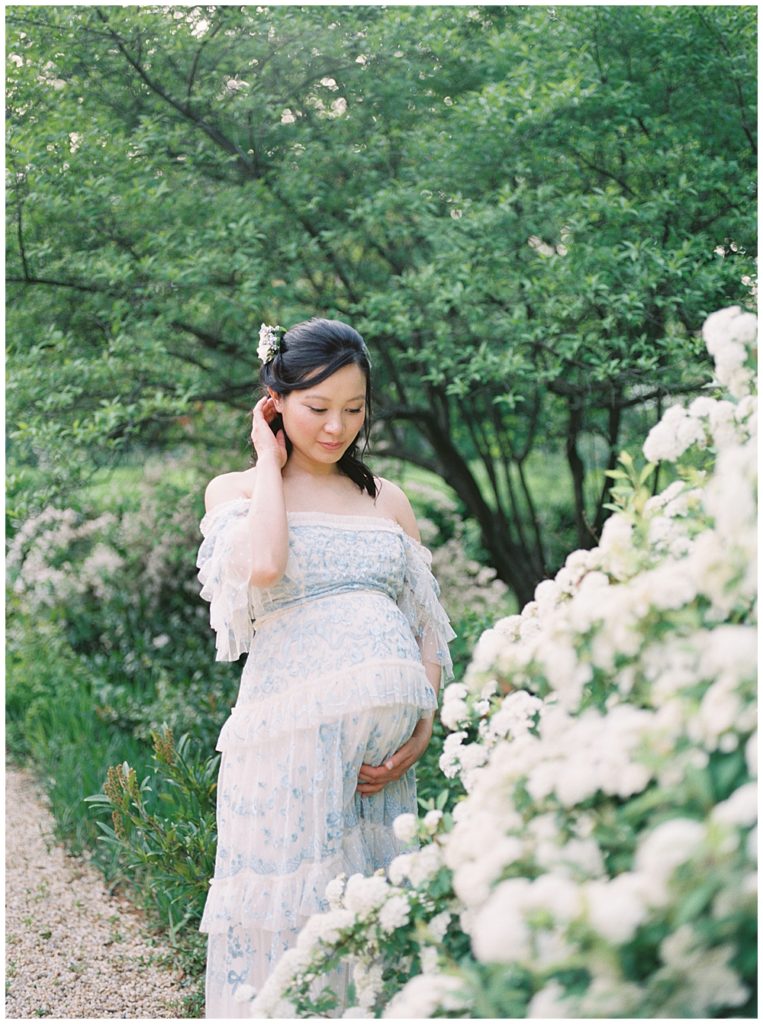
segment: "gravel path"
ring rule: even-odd
[[[108,895],[102,874],[84,859],[70,854],[53,838],[51,811],[31,775],[6,765],[6,1018],[178,1018],[182,995],[177,972],[152,962],[163,951],[150,936],[144,916],[122,897]]]

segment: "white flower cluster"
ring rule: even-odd
[[[757,318],[753,313],[742,311],[739,306],[731,306],[711,314],[704,323],[702,333],[709,353],[713,356],[717,381],[734,399],[741,399],[750,394],[755,377],[750,364],[757,349]]]
[[[181,494],[171,503],[158,493],[157,485],[166,477],[168,467],[175,460],[163,460],[157,465],[146,464],[143,481],[136,487],[137,507],[121,511],[119,517],[108,511],[90,519],[71,508],[61,509],[50,507],[24,521],[10,544],[6,559],[9,583],[25,610],[31,613],[57,607],[72,617],[78,614],[78,599],[94,596],[103,604],[122,600],[135,575],[139,574],[141,593],[148,617],[161,611],[160,605],[169,586],[185,586],[191,599],[198,596],[194,578],[178,575],[178,560],[188,541],[192,542],[198,532],[198,512],[193,492]],[[199,613],[206,617],[207,611],[200,607]]]
[[[751,351],[757,336],[757,318],[751,313],[743,312],[738,305],[715,312],[704,323],[703,334],[709,353],[714,357],[716,385],[723,387],[737,402],[699,397],[686,409],[679,405],[670,407],[656,426],[651,429],[643,447],[644,454],[650,462],[675,461],[692,445],[704,448],[711,444],[718,450],[738,442],[742,433],[755,434],[756,401],[749,393],[754,377],[754,371],[750,365]]]
[[[117,521],[114,515],[106,513],[90,520],[84,519],[74,510],[49,507],[24,522],[13,539],[6,557],[6,566],[14,593],[20,596],[25,606],[30,610],[64,604],[89,592],[103,600],[111,594],[111,583],[124,564],[124,558],[101,538]],[[72,560],[72,549],[85,545],[90,551],[76,567]]]
[[[345,951],[345,964],[351,966],[357,1004],[347,1009],[344,1017],[370,1017],[382,987],[384,965],[382,951],[385,937],[408,923],[411,911],[409,892],[388,880],[383,870],[369,877],[357,874],[348,877],[340,875],[327,884],[326,894],[330,910],[310,917],[300,933],[295,947],[284,954],[260,991],[252,1000],[251,1016],[267,1018],[294,1016],[294,1006],[289,996],[304,983],[313,979],[315,993],[328,982],[320,976],[324,965],[338,945]],[[414,815],[400,815],[397,826],[401,834],[414,836],[416,831],[407,827],[406,819]],[[353,944],[353,935],[360,935],[360,941]]]
[[[387,868],[367,877],[356,873],[348,878],[341,874],[328,883],[325,894],[330,910],[310,917],[299,935],[296,947],[285,954],[259,993],[248,992],[241,998],[252,999],[252,1016],[272,1018],[312,1010],[312,1003],[301,1001],[307,986],[311,1000],[330,980],[326,965],[339,951],[345,968],[352,973],[336,983],[335,991],[345,991],[347,979],[354,985],[355,1002],[341,1013],[345,1018],[378,1016],[381,1009],[380,996],[390,974],[398,971],[408,978],[415,956],[425,976],[440,979],[440,947],[455,918],[450,910],[441,908],[428,892],[444,867],[442,848],[444,812],[433,808],[420,820],[413,814],[399,814],[393,826],[398,839],[414,844],[422,836],[432,840],[424,846],[396,856]],[[448,982],[436,981],[437,999],[444,999],[448,1007],[463,1007]]]
[[[433,1016],[436,1011],[462,1011],[466,1005],[463,993],[464,986],[462,980],[456,977],[432,971],[415,976],[388,1004],[383,1014],[383,1018],[425,1019]]]
[[[258,356],[262,363],[267,363],[279,352],[281,335],[284,329],[279,325],[269,325],[262,323],[259,333],[259,340],[257,352]]]
[[[444,690],[443,721],[453,731],[446,739],[440,767],[448,777],[460,776],[468,795],[455,807],[453,829],[441,837],[442,859],[451,872],[461,925],[470,937],[475,963],[520,965],[539,979],[527,1017],[703,1016],[743,1005],[751,994],[735,966],[740,951],[727,922],[732,914],[756,917],[756,710],[755,705],[756,399],[748,393],[747,348],[754,335],[754,318],[735,309],[710,317],[704,330],[717,375],[733,399],[696,399],[687,410],[674,406],[651,435],[645,452],[650,459],[678,457],[692,444],[708,448],[707,470],[688,474],[642,504],[641,513],[626,508],[608,518],[597,549],[572,553],[554,580],[543,581],[522,613],[500,620],[479,639],[464,681]],[[391,1002],[385,1015],[447,1016],[452,985],[469,1005],[469,976],[455,970],[442,990],[415,977]],[[645,925],[666,937],[648,953],[661,964],[652,974],[634,982],[617,950],[649,940]],[[609,952],[586,960],[593,975],[585,992],[568,992],[563,981],[580,959],[581,940]],[[704,919],[703,929],[670,924],[690,914]],[[729,793],[714,804],[721,763]]]

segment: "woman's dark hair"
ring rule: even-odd
[[[364,436],[363,452],[359,455],[357,438],[345,451],[338,463],[338,468],[374,498],[378,495],[374,475],[361,459],[368,446],[372,411],[371,364],[369,353],[362,336],[353,328],[341,321],[315,317],[291,327],[282,337],[279,349],[274,358],[262,365],[260,375],[260,386],[263,394],[267,394],[269,388],[281,395],[287,395],[294,390],[305,390],[322,381],[346,365],[354,363],[363,371],[366,379],[365,414],[364,423],[357,437]],[[278,414],[269,424],[275,434],[283,426],[282,415]],[[291,454],[292,444],[284,428],[287,456]],[[318,367],[324,368],[316,373]]]

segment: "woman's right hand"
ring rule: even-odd
[[[275,435],[270,427],[270,423],[277,414],[273,400],[270,396],[265,396],[259,400],[252,411],[252,422],[251,439],[257,454],[258,462],[261,457],[269,455],[275,455],[282,470],[285,465],[288,457],[284,430],[281,426]]]

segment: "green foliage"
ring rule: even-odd
[[[706,357],[694,334],[709,309],[746,300],[754,266],[755,18],[751,8],[518,7],[514,8],[55,7],[8,9],[9,460],[20,511],[69,496],[97,465],[111,466],[130,447],[182,441],[243,454],[258,365],[255,340],[260,321],[292,323],[317,312],[349,319],[365,333],[373,351],[383,448],[446,476],[479,526],[492,563],[522,601],[572,546],[593,544],[605,517],[602,474],[664,396],[693,388]],[[546,541],[545,494],[522,481],[530,456],[555,459],[564,454],[555,493],[568,494],[568,515],[558,515],[559,544]],[[502,528],[490,529],[491,508]],[[220,416],[226,404],[240,416]]]
[[[14,762],[29,766],[38,778],[48,798],[55,823],[55,833],[76,853],[87,851],[95,854],[98,865],[110,880],[118,874],[118,866],[113,856],[104,850],[99,857],[96,847],[98,831],[82,803],[85,796],[99,786],[107,767],[117,758],[127,757],[142,766],[144,761],[143,744],[113,726],[105,725],[99,717],[87,661],[70,649],[56,628],[43,620],[26,621],[10,601],[14,624],[7,634],[6,667],[6,729],[7,751]]]
[[[173,937],[188,923],[197,924],[200,919],[214,866],[215,846],[215,795],[219,755],[200,759],[186,734],[175,744],[171,729],[165,728],[152,733],[154,773],[138,782],[136,771],[125,761],[108,769],[102,793],[89,794],[84,800],[95,807],[111,808],[111,825],[98,821],[102,842],[116,850],[132,894],[139,904],[153,911],[165,924]]]

